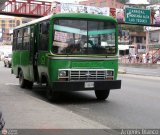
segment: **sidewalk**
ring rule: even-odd
[[[119,64],[119,66],[118,73],[121,74],[133,74],[138,75],[153,76],[160,77],[160,65],[158,64]]]
[[[34,92],[23,90],[15,89],[14,86],[11,90],[10,86],[6,86],[5,88],[1,88],[0,93],[0,110],[2,111],[5,122],[6,122],[5,129],[110,129],[104,125],[100,123],[79,115],[73,112],[53,103],[49,103],[44,100],[38,98],[38,97],[34,98]]]

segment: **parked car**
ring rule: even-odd
[[[4,63],[4,67],[9,67],[9,69],[12,65],[12,54],[8,54],[4,56],[4,61],[3,59]]]

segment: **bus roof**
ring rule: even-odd
[[[21,25],[14,28],[15,29],[17,29],[25,27],[30,25],[35,24],[44,20],[46,20],[52,18],[72,18],[70,17],[74,18],[87,19],[93,19],[102,20],[111,21],[115,23],[117,23],[117,22],[114,18],[110,16],[98,15],[94,14],[82,13],[60,13],[56,14],[52,14],[44,17],[42,17],[38,19],[36,19],[27,23]]]
[[[38,19],[36,19],[27,23],[21,25],[14,28],[14,29],[18,29],[23,27],[31,25],[44,20],[51,18],[51,16],[54,16],[52,15],[47,15],[49,16],[42,17]]]

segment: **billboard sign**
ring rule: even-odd
[[[61,3],[60,10],[61,13],[86,13],[99,14],[109,16],[109,8],[107,7],[102,7],[102,8],[91,6],[80,5],[76,4],[66,3]]]
[[[137,24],[150,25],[150,10],[143,9],[133,8],[125,8],[125,23],[133,24]]]
[[[146,9],[135,8],[127,7],[123,8],[125,9],[121,9],[106,7],[99,7],[82,5],[70,3],[65,3],[53,2],[51,8],[52,9],[50,13],[86,13],[95,14],[99,14],[107,16],[111,16],[116,19],[119,24],[133,24],[147,26],[160,26],[160,5],[157,5],[147,6]]]

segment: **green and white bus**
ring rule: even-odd
[[[107,16],[83,13],[60,13],[43,17],[22,25],[15,28],[13,32],[13,45],[12,66],[12,70],[18,79],[19,77],[19,83],[21,88],[32,88],[34,83],[42,84],[46,84],[46,95],[49,100],[53,100],[56,94],[60,92],[69,91],[94,90],[96,95],[97,99],[101,100],[105,100],[109,96],[110,90],[115,89],[121,89],[121,80],[117,80],[118,68],[118,29],[116,20],[111,17]]]

